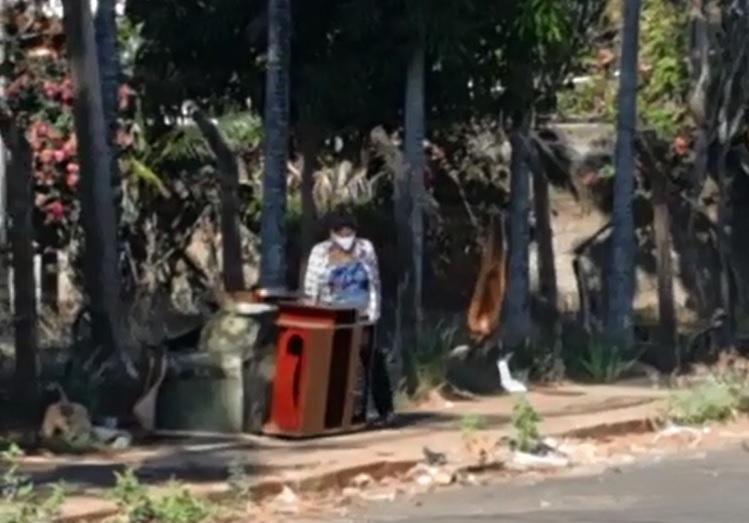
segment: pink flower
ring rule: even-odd
[[[36,136],[40,138],[46,137],[48,133],[48,129],[45,123],[38,123],[35,127]]]
[[[72,156],[75,155],[77,148],[77,142],[74,135],[63,145],[63,149],[68,156]]]
[[[57,95],[59,91],[59,87],[54,83],[49,81],[45,81],[43,85],[43,89],[45,94],[48,98],[53,98]]]
[[[77,172],[68,172],[67,176],[66,177],[66,183],[68,187],[72,189],[76,188],[79,182],[79,176]]]
[[[52,150],[48,149],[44,149],[39,153],[39,157],[42,163],[51,163],[55,157],[54,153]]]
[[[65,210],[63,204],[58,200],[47,204],[46,209],[47,213],[50,218],[58,221],[63,219]]]
[[[65,160],[67,156],[66,151],[63,149],[56,149],[58,150],[54,150],[53,154],[54,156],[54,160],[59,163]]]

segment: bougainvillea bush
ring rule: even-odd
[[[6,93],[7,109],[21,128],[26,130],[26,135],[33,152],[33,171],[37,217],[37,240],[41,249],[48,247],[60,248],[68,244],[73,237],[79,234],[78,219],[79,215],[78,188],[80,171],[76,137],[74,131],[72,111],[73,101],[73,86],[65,53],[65,44],[61,19],[34,7],[33,3],[18,2],[8,7],[2,16],[8,42],[6,67],[8,82]],[[120,151],[132,146],[128,123],[122,119],[118,135]],[[127,85],[120,88],[120,109],[126,112],[131,98]]]

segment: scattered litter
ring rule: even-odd
[[[358,489],[365,488],[373,484],[374,480],[370,474],[361,473],[354,477],[351,481],[352,485]]]
[[[456,482],[457,476],[455,471],[442,469],[437,471],[433,477],[433,482],[438,485],[443,486],[447,486],[452,484]]]
[[[655,443],[662,439],[675,436],[686,435],[694,438],[690,445],[691,449],[695,447],[702,441],[704,435],[710,433],[710,427],[705,427],[701,429],[686,426],[678,425],[669,422],[666,427],[665,427],[656,434],[653,439],[653,443]]]
[[[570,466],[570,460],[566,457],[549,454],[545,455],[538,455],[519,451],[515,451],[512,455],[512,460],[510,464],[513,468],[517,468],[521,470],[531,469],[558,468],[564,468]]]
[[[432,451],[428,447],[424,446],[422,450],[426,463],[431,466],[439,466],[447,464],[447,458],[445,453]]]
[[[361,498],[369,501],[386,501],[388,502],[396,500],[397,492],[393,490],[394,491],[382,492],[374,492],[376,493],[368,492],[361,492],[360,495]]]
[[[509,361],[512,357],[512,352],[497,361],[497,365],[500,378],[500,383],[503,389],[512,394],[526,393],[528,390],[526,386],[521,382],[513,378],[509,369]]]
[[[428,486],[432,484],[433,482],[433,478],[431,475],[427,474],[420,474],[416,479],[416,483],[422,486]]]
[[[287,486],[284,486],[281,492],[276,496],[275,501],[280,504],[286,505],[290,505],[297,504],[299,500],[298,496],[294,493],[292,489]]]

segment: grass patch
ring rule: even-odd
[[[707,380],[694,386],[687,390],[676,391],[670,396],[667,407],[666,416],[671,422],[687,425],[703,425],[710,422],[726,422],[740,414],[749,412],[749,382],[746,376],[735,373],[730,373],[721,376],[715,375],[709,376]]]
[[[484,430],[488,427],[488,423],[486,417],[482,415],[473,413],[463,414],[460,420],[460,429],[464,434],[468,434]]]
[[[462,333],[461,324],[456,320],[441,320],[431,321],[426,318],[418,342],[409,350],[403,350],[403,356],[409,358],[409,365],[404,365],[404,371],[409,373],[416,379],[412,387],[406,387],[405,378],[396,394],[408,397],[400,398],[401,402],[408,403],[414,400],[421,400],[428,397],[429,393],[444,386],[447,382],[448,358],[451,350],[457,345]],[[391,346],[398,345],[391,342]]]
[[[214,520],[216,513],[216,507],[204,500],[191,494],[185,487],[176,482],[171,482],[168,486],[166,492],[160,495],[151,495],[146,486],[140,483],[132,469],[128,469],[121,473],[115,473],[116,481],[115,486],[111,493],[111,497],[115,500],[122,515],[121,522],[126,523],[200,523]]]

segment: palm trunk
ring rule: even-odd
[[[421,332],[423,315],[422,306],[424,229],[423,221],[424,177],[426,159],[424,150],[425,128],[425,88],[424,84],[425,66],[425,48],[423,42],[419,42],[413,52],[407,73],[405,108],[405,150],[408,167],[407,181],[410,204],[410,246],[411,272],[409,304],[413,330],[413,346],[418,346]]]
[[[15,344],[15,355],[14,394],[17,405],[35,405],[38,389],[37,340],[37,308],[36,289],[37,285],[34,268],[34,251],[32,150],[23,133],[14,125],[3,124],[3,137],[12,153],[9,157],[8,168],[8,196],[10,204],[10,216],[12,225],[9,232],[12,256],[13,278],[13,313]]]
[[[223,283],[225,291],[230,292],[245,290],[239,219],[239,166],[235,154],[229,147],[214,124],[201,111],[195,111],[193,117],[197,125],[216,157],[219,169],[222,262]]]
[[[7,229],[8,225],[7,218],[7,162],[6,145],[3,137],[0,135],[0,250],[5,250],[7,243]],[[9,281],[9,273],[7,261],[3,255],[0,259],[0,304],[7,305],[10,296]],[[5,32],[5,24],[0,24],[0,64],[5,63],[7,54],[7,36]],[[0,104],[5,107],[5,90],[8,80],[5,73],[0,70]],[[7,7],[6,0],[0,0],[0,13],[5,14]]]
[[[318,167],[318,158],[322,141],[321,131],[315,124],[301,123],[299,127],[299,148],[302,159],[301,178],[301,196],[302,204],[300,266],[299,281],[302,282],[306,269],[306,262],[315,241],[315,235],[317,224],[317,210],[314,195],[314,174]]]
[[[268,59],[266,75],[265,124],[265,161],[263,181],[263,205],[261,213],[261,247],[260,284],[266,287],[286,287],[286,236],[285,231],[287,163],[288,159],[289,113],[289,83],[291,20],[291,0],[268,0]]]
[[[732,229],[731,225],[733,216],[732,189],[733,184],[732,175],[727,171],[726,160],[729,146],[721,145],[716,164],[716,172],[719,190],[719,194],[717,214],[717,244],[721,269],[719,280],[721,304],[725,313],[725,320],[720,330],[719,349],[734,349],[737,320],[736,315],[736,288],[733,279],[732,250]]]
[[[102,104],[106,130],[106,139],[110,155],[110,170],[112,174],[112,183],[116,190],[120,191],[119,167],[117,161],[118,151],[117,138],[118,118],[118,96],[120,80],[120,72],[118,34],[116,15],[116,0],[98,0],[94,21],[97,62],[100,74]]]
[[[632,203],[634,188],[635,164],[635,136],[637,121],[638,52],[639,42],[639,20],[642,0],[628,0],[623,3],[623,31],[619,83],[616,152],[612,219],[611,252],[609,280],[607,331],[610,347],[622,351],[629,351],[633,344],[633,315],[635,243]]]
[[[73,114],[81,167],[81,212],[86,244],[86,287],[91,300],[93,335],[96,346],[117,352],[123,357],[127,356],[121,351],[121,315],[120,286],[117,255],[116,214],[112,192],[110,162],[106,140],[106,131],[101,94],[101,86],[95,52],[94,31],[89,2],[84,0],[64,0],[64,26],[74,88],[74,103]]]
[[[530,165],[529,137],[531,114],[527,113],[512,132],[510,137],[512,152],[510,171],[509,234],[509,252],[507,272],[507,288],[502,337],[503,343],[508,350],[513,351],[521,347],[529,337],[531,329],[530,312],[529,255],[530,233],[530,184],[531,180]]]
[[[653,225],[656,256],[656,265],[659,318],[659,336],[660,349],[663,355],[663,369],[679,369],[681,365],[681,357],[677,337],[675,306],[673,284],[673,266],[671,252],[670,219],[668,204],[668,181],[666,173],[654,172],[653,189],[653,205],[654,216]]]
[[[118,32],[116,6],[118,0],[97,0],[94,24],[97,62],[100,74],[102,103],[106,134],[107,155],[109,159],[112,191],[116,215],[115,225],[118,242],[118,267],[120,275],[131,274],[130,271],[122,271],[119,265],[122,245],[119,226],[122,195],[122,188],[119,165],[119,147],[117,141],[120,76],[121,70],[119,58]]]
[[[558,291],[555,264],[555,256],[553,242],[553,232],[551,222],[551,209],[549,189],[549,184],[542,165],[535,151],[532,151],[533,175],[533,196],[534,212],[536,220],[536,235],[539,293],[541,304],[540,310],[541,330],[546,345],[552,348],[552,368],[547,370],[555,376],[548,376],[555,379],[563,377],[561,349],[558,333]]]

